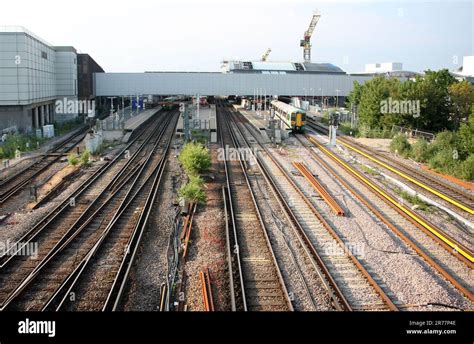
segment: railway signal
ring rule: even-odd
[[[337,129],[339,122],[339,118],[340,116],[338,112],[334,112],[329,114],[329,145],[331,146],[335,146],[336,144],[336,135]]]

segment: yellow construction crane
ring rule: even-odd
[[[265,61],[263,62],[267,61],[267,59],[269,55],[271,52],[271,48],[268,48],[264,54],[262,56],[261,61]]]
[[[305,32],[304,34],[304,38],[300,42],[300,46],[304,48],[303,52],[304,62],[311,62],[311,42],[310,44],[311,37],[316,26],[321,16],[319,12],[315,11],[312,18],[311,22],[308,28]]]

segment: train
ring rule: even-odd
[[[189,97],[187,97],[179,95],[180,96],[173,96],[167,97],[161,101],[160,105],[161,105],[163,109],[167,110],[171,110],[181,102],[183,102],[189,100]]]
[[[306,124],[306,112],[301,109],[277,100],[273,100],[271,103],[271,107],[274,114],[280,120],[281,124],[281,128],[288,131],[301,132],[304,128]]]

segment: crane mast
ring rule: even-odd
[[[300,46],[304,48],[303,50],[303,54],[304,62],[311,62],[311,44],[310,40],[316,26],[321,16],[319,12],[316,11],[313,15],[312,19],[308,28],[305,32],[304,34],[304,38],[300,42]]]
[[[268,57],[271,52],[271,48],[268,48],[264,54],[262,56],[261,61],[265,62],[266,60],[267,62]]]

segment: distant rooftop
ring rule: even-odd
[[[257,61],[238,60],[224,60],[222,66],[222,71],[225,73],[252,73],[273,74],[302,73],[345,74],[345,72],[340,68],[330,63],[318,63],[296,62]]]
[[[368,73],[381,73],[398,71],[402,71],[403,69],[403,64],[400,62],[387,62],[383,63],[376,63],[366,64],[365,67],[365,72]]]

